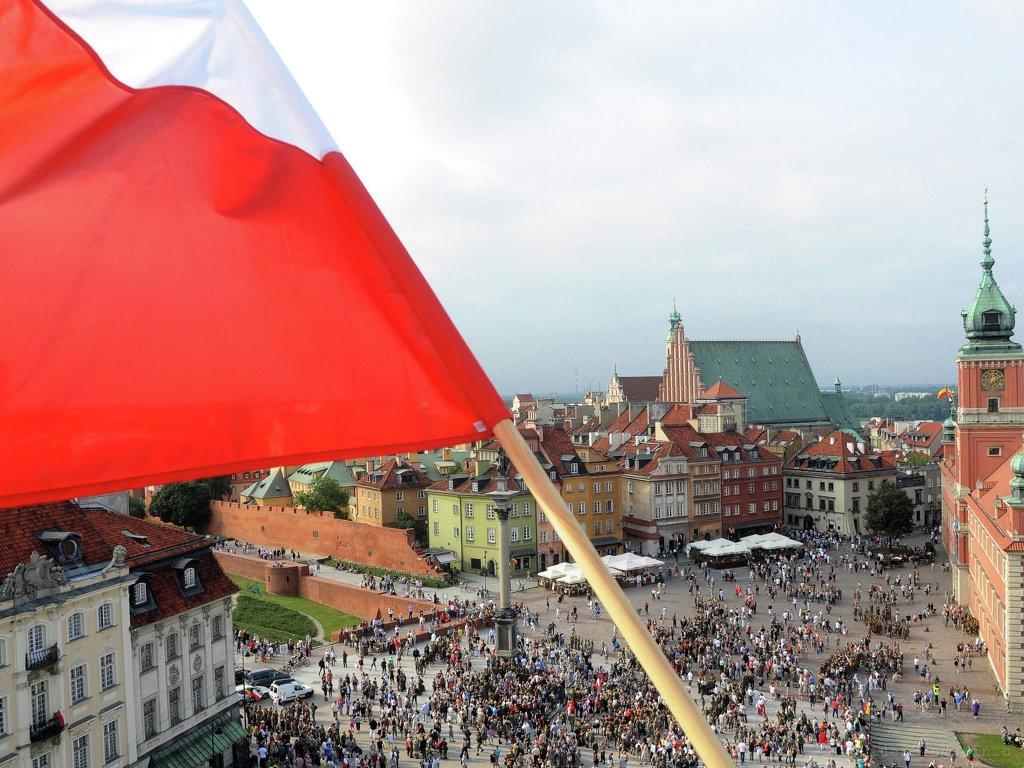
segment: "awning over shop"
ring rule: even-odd
[[[207,768],[213,755],[222,753],[232,748],[234,743],[248,738],[248,734],[242,725],[229,715],[225,713],[183,735],[149,755],[149,768]]]
[[[456,553],[450,550],[439,548],[431,548],[426,550],[426,554],[433,558],[433,559],[436,564],[443,565],[453,563],[458,560]]]

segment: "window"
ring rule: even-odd
[[[425,517],[426,515],[426,510],[425,506],[419,506],[418,508],[418,512],[417,510],[418,517]]]
[[[31,684],[30,689],[31,719],[31,725],[36,726],[44,724],[48,719],[50,715],[47,703],[47,694],[46,681],[42,680]]]
[[[756,503],[752,503],[748,504],[748,513],[753,514],[755,514],[757,510],[756,505]]]
[[[86,684],[86,673],[87,669],[85,664],[73,667],[70,671],[69,675],[70,679],[70,697],[73,704],[85,699],[87,695]]]
[[[609,533],[614,533],[614,521],[608,519],[605,523],[605,532],[611,534]]]
[[[197,570],[193,565],[185,568],[182,576],[184,588],[187,590],[197,587]]]
[[[599,482],[594,482],[593,486],[593,490],[594,494],[600,494],[601,492],[601,483]]]
[[[532,515],[532,510],[530,501],[523,501],[523,517]]]
[[[190,650],[195,650],[201,646],[201,631],[199,623],[193,623],[189,628],[189,646]]]
[[[834,491],[834,483],[832,482],[828,482],[827,487],[830,492]]]
[[[602,521],[599,520],[594,522],[594,534],[599,536],[602,532],[603,528]]]
[[[168,691],[168,714],[171,725],[181,722],[180,691],[180,687],[176,687]]]
[[[581,494],[585,492],[585,483],[581,481],[578,485],[578,490]]]
[[[433,525],[433,532],[435,536],[439,536],[440,535],[439,530],[439,524],[440,523],[436,522]]]
[[[145,738],[151,738],[157,735],[156,710],[156,698],[144,702],[143,707],[143,721]]]
[[[1001,456],[1002,452],[1000,446],[988,446],[988,456]]]
[[[460,538],[460,531],[459,527],[453,527],[453,536],[456,540]]]
[[[84,614],[77,612],[68,617],[67,624],[68,642],[73,641],[84,636]]]
[[[224,681],[225,675],[223,666],[217,666],[214,671],[215,681],[214,685],[215,689],[215,696],[217,700],[223,699],[224,693]]]
[[[465,505],[465,518],[472,518],[474,515],[473,504],[468,502]]]
[[[396,501],[404,501],[404,492],[402,491],[396,491],[395,498]]]
[[[466,541],[475,541],[475,531],[473,526],[466,526],[465,535]]]
[[[725,496],[729,496],[730,494],[730,486],[726,485],[723,489],[723,495]]]
[[[567,483],[565,487],[565,493],[567,494],[571,494],[574,492],[574,488],[572,484],[571,483]]]
[[[459,505],[457,504],[453,504],[452,507],[453,515],[458,516],[459,512]]]
[[[45,647],[45,625],[35,625],[28,630],[28,650],[30,654],[35,653],[41,653]]]
[[[166,658],[169,660],[177,658],[179,654],[178,649],[178,638],[176,633],[172,633],[167,636],[166,643]]]
[[[579,502],[578,505],[578,513],[582,515],[587,513],[586,512],[586,502]]]
[[[432,500],[432,510],[435,512],[439,511],[438,510],[438,506],[439,502],[436,498]]]
[[[487,528],[487,542],[493,544],[496,540],[495,528]]]
[[[547,523],[547,517],[545,512],[541,511],[539,514],[539,522],[542,523]]]
[[[538,538],[540,543],[547,543],[548,539],[547,530],[540,530]]]
[[[105,603],[98,608],[97,614],[98,626],[99,630],[104,630],[114,626],[113,617],[113,606],[109,603]]]
[[[999,413],[999,398],[987,398],[987,413]]]
[[[139,647],[140,669],[144,672],[152,669],[155,667],[154,656],[154,647],[152,643],[146,643]]]
[[[419,489],[417,493],[417,498],[420,499],[425,499],[426,497],[426,493],[425,489]]]
[[[605,512],[609,514],[613,513],[614,509],[614,499],[607,499],[605,503]]]
[[[874,490],[875,485],[873,480],[869,480],[868,483],[868,489],[869,491]]]
[[[223,638],[223,616],[213,616],[211,629],[212,633],[212,637],[215,641]]]
[[[88,735],[86,734],[74,739],[72,743],[72,768],[88,768]]]
[[[495,519],[495,506],[489,503],[486,507],[486,517],[489,519]]]
[[[532,530],[530,526],[522,526],[522,538],[525,542],[532,539]]]
[[[142,581],[140,581],[133,586],[133,604],[137,606],[143,605],[148,602],[148,587],[146,583]]]
[[[192,706],[194,711],[201,711],[204,707],[204,677],[201,675],[192,679],[191,687],[192,693]]]
[[[0,697],[0,737],[6,736],[8,732],[7,719],[7,697]]]
[[[748,493],[754,493],[755,488],[753,484],[748,484]]]
[[[100,674],[101,690],[106,690],[116,685],[115,668],[114,660],[116,655],[112,652],[100,656]]]
[[[119,756],[118,745],[118,722],[114,720],[103,725],[104,762],[109,762],[113,761]]]
[[[516,525],[510,528],[510,538],[511,542],[519,542],[519,529]]]
[[[599,500],[593,502],[593,514],[601,514],[602,510],[602,502]]]

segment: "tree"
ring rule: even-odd
[[[146,506],[144,500],[129,495],[128,504],[128,509],[130,517],[141,519],[146,517]]]
[[[913,529],[913,501],[893,482],[885,479],[876,490],[869,495],[867,509],[864,521],[866,528],[869,532],[897,539],[910,533]]]
[[[906,466],[913,467],[923,467],[929,464],[932,460],[926,454],[916,451],[912,451],[907,453],[902,463]]]
[[[154,496],[149,509],[151,515],[158,517],[163,521],[188,528],[197,529],[206,525],[209,521],[211,513],[210,506],[210,486],[203,479],[164,485]]]
[[[215,476],[217,477],[208,478],[203,481],[209,488],[211,500],[223,500],[224,496],[229,495],[232,489],[229,476]]]
[[[349,500],[349,496],[334,479],[325,476],[321,476],[312,480],[307,491],[296,491],[293,497],[296,504],[310,511],[333,512],[336,518],[343,519],[348,519],[347,507]]]
[[[427,523],[426,519],[416,519],[404,510],[398,512],[396,520],[396,527],[403,529],[413,529],[417,541],[421,546],[425,547],[429,546],[429,537]]]

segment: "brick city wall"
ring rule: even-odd
[[[408,617],[408,605],[413,604],[414,618],[418,618],[420,612],[429,615],[435,608],[442,609],[431,602],[381,594],[375,591],[309,574],[305,566],[298,567],[286,560],[278,567],[274,562],[236,554],[223,550],[217,550],[213,553],[224,571],[269,584],[280,574],[285,572],[298,579],[298,589],[294,594],[358,617],[364,620],[373,620],[379,614],[386,621],[388,608],[392,607],[395,616]],[[339,629],[335,627],[324,627],[334,642],[339,641]],[[461,626],[463,622],[459,622],[453,626]]]
[[[212,514],[208,529],[211,533],[271,548],[280,548],[342,559],[415,574],[435,576],[437,572],[413,547],[414,535],[411,530],[373,526],[346,520],[339,520],[330,515],[288,507],[242,505],[237,502],[211,502]]]

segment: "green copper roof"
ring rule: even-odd
[[[984,223],[983,256],[981,260],[982,277],[973,301],[968,308],[962,311],[963,324],[968,342],[960,348],[960,355],[973,355],[1022,351],[1021,345],[1011,340],[1015,324],[1015,309],[1007,300],[997,285],[992,272],[994,263],[991,253],[991,242],[986,198],[984,202]]]
[[[796,341],[689,341],[689,347],[706,388],[722,380],[749,398],[747,424],[786,425],[835,423],[839,427],[857,427],[856,423],[834,422],[820,392],[801,345]]]

